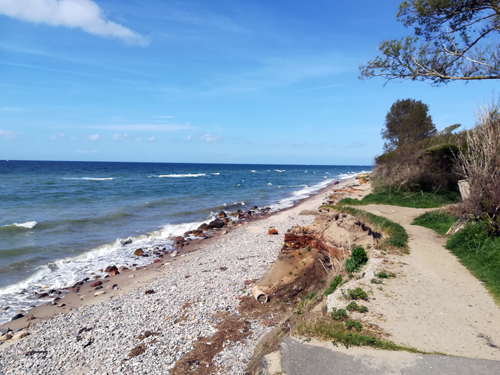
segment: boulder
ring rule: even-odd
[[[27,321],[31,321],[36,319],[36,317],[32,314],[28,315],[27,315],[25,319]]]
[[[121,271],[125,271],[130,270],[126,267],[124,266],[122,266],[117,270]]]
[[[138,249],[134,251],[133,255],[136,256],[143,256],[144,254],[144,253],[143,249]]]
[[[47,293],[42,293],[38,295],[38,299],[47,297],[50,295]]]
[[[108,266],[105,270],[104,272],[108,273],[109,275],[109,273],[114,271],[118,271],[118,268],[117,267],[113,265],[114,266]]]
[[[178,253],[179,252],[175,251],[171,253],[170,256],[172,257],[176,257]]]
[[[12,340],[20,340],[20,339],[25,337],[29,335],[29,333],[25,331],[22,331],[18,332],[12,336]]]
[[[18,314],[17,314],[11,319],[12,321],[15,320],[19,319],[23,317],[24,317],[24,315],[20,313]]]
[[[9,340],[10,339],[13,337],[11,334],[7,333],[0,337],[0,342]]]
[[[90,286],[93,288],[98,286],[102,284],[102,282],[100,281],[97,281],[93,282]]]
[[[106,291],[99,291],[95,293],[94,296],[98,296],[106,294]]]
[[[0,327],[0,336],[1,336],[9,332],[11,330],[7,327]]]
[[[156,292],[152,289],[146,289],[145,291],[144,289],[144,294],[153,294]]]
[[[223,211],[221,211],[218,215],[219,218],[226,218],[227,216],[227,214]]]
[[[256,206],[254,206],[250,209],[252,210],[256,210],[259,208]]]
[[[114,270],[110,272],[109,271],[108,276],[114,276],[119,274],[121,273],[117,270]]]
[[[208,224],[209,229],[222,228],[224,225],[224,221],[219,219],[215,219],[217,220],[214,220]]]
[[[209,228],[208,224],[204,223],[198,227],[198,230],[201,231],[205,231],[209,229]]]
[[[273,228],[270,228],[268,231],[268,235],[277,235],[278,233],[277,229]]]
[[[160,261],[160,259],[155,259],[154,258],[153,263],[159,263]]]

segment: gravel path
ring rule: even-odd
[[[308,225],[314,220],[314,216],[299,216],[299,207],[236,229],[199,251],[183,262],[169,265],[154,279],[128,293],[87,306],[78,307],[68,313],[55,316],[36,325],[30,329],[30,335],[17,343],[5,348],[0,347],[0,374],[168,374],[178,360],[188,353],[199,338],[212,336],[216,331],[215,325],[222,320],[221,315],[237,315],[238,297],[251,292],[252,285],[244,286],[246,280],[259,279],[275,260],[280,250],[286,230],[295,225]],[[258,321],[251,321],[251,335],[236,344],[227,343],[223,351],[214,358],[214,364],[220,368],[220,373],[242,374],[258,342],[271,328],[260,325]],[[279,235],[267,236],[267,228],[272,225],[279,230]],[[128,355],[134,347],[145,352],[129,359]],[[142,340],[135,337],[147,331],[158,333]],[[153,294],[144,294],[145,289],[155,290]]]

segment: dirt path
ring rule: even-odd
[[[364,320],[378,325],[391,335],[389,340],[430,352],[434,351],[457,356],[500,360],[500,310],[482,284],[445,248],[446,238],[437,235],[432,230],[410,224],[414,218],[429,210],[380,205],[360,206],[360,208],[377,215],[382,216],[402,225],[410,236],[409,245],[411,254],[402,256],[392,255],[385,255],[380,268],[397,274],[396,278],[384,281],[384,285],[368,284],[367,288],[373,290],[373,298],[367,305],[371,311]]]

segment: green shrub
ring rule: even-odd
[[[337,320],[342,320],[348,317],[347,313],[345,309],[339,309],[333,308],[333,310],[331,314],[332,319]]]
[[[331,283],[327,290],[324,292],[324,296],[326,296],[333,293],[336,289],[342,282],[342,277],[341,275],[337,275]]]
[[[358,305],[356,302],[352,301],[347,305],[346,310],[351,311],[357,311],[363,313],[369,312],[367,307],[362,305]]]
[[[349,329],[354,328],[359,332],[361,331],[362,327],[361,323],[357,321],[351,320],[349,320],[345,322],[346,328]]]
[[[414,219],[411,225],[417,225],[425,227],[433,230],[442,235],[446,234],[453,224],[456,222],[457,218],[453,217],[453,216],[436,211],[430,211],[432,212],[427,212]]]
[[[349,296],[352,300],[356,300],[360,299],[368,301],[368,298],[369,300],[367,293],[361,288],[359,287],[353,290],[349,289],[348,292]]]
[[[366,252],[363,247],[359,246],[354,249],[353,250],[350,257],[346,260],[345,265],[346,270],[350,273],[359,271],[361,267],[362,266],[367,263],[368,259],[367,253]]]
[[[486,287],[500,304],[500,237],[493,236],[488,234],[488,223],[481,222],[470,222],[465,227],[450,238],[445,246],[460,259],[461,263],[465,265],[478,279],[485,283]]]

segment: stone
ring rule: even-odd
[[[28,315],[25,317],[26,322],[27,321],[31,321],[36,319],[36,317],[32,314]]]
[[[89,286],[93,288],[98,286],[102,284],[102,282],[100,281],[96,281],[94,282]]]
[[[114,266],[108,266],[105,270],[104,272],[108,273],[108,274],[114,271],[118,271],[118,268],[117,267],[113,265]]]
[[[9,340],[10,339],[13,337],[11,334],[7,333],[0,337],[0,342]]]
[[[178,253],[179,252],[175,251],[171,253],[170,256],[172,257],[176,257]]]
[[[98,296],[106,294],[106,291],[99,291],[95,293],[94,296]]]
[[[17,314],[11,319],[12,321],[15,320],[19,319],[23,317],[24,317],[24,315],[20,313],[18,314]]]
[[[268,235],[274,235],[278,234],[278,230],[274,228],[270,228],[268,231]]]
[[[114,276],[119,274],[121,273],[117,270],[114,270],[110,272],[109,271],[108,276]]]
[[[221,228],[224,226],[224,221],[219,219],[217,219],[212,221],[208,224],[208,228],[210,229]]]
[[[94,281],[95,280],[100,278],[100,276],[96,275],[94,276],[93,277]]]
[[[50,295],[47,293],[42,293],[38,295],[38,299],[47,297]]]
[[[154,258],[153,263],[159,263],[160,261],[160,259],[155,259]]]
[[[219,218],[226,218],[227,216],[227,214],[223,211],[221,211],[218,215]]]
[[[14,335],[13,335],[11,339],[14,340],[20,340],[20,339],[25,337],[29,335],[29,333],[25,331],[22,331],[18,332]]]
[[[9,332],[11,330],[7,327],[2,327],[4,328],[0,328],[0,336],[5,334]]]
[[[122,266],[117,269],[120,271],[125,271],[129,270],[127,267],[123,266]]]
[[[100,285],[98,286],[93,290],[99,290],[103,288],[103,287],[104,286]]]
[[[80,290],[80,288],[74,288],[73,287],[72,292],[78,293]]]
[[[252,210],[256,210],[259,208],[256,206],[254,206],[250,209]]]
[[[142,293],[147,294],[153,294],[156,292],[152,289],[147,289]]]
[[[63,303],[57,305],[58,308],[63,308],[61,307],[67,306]]]
[[[138,249],[134,251],[133,255],[136,256],[143,256],[144,254],[144,253],[143,249]]]
[[[205,223],[201,225],[198,227],[199,232],[200,231],[205,231],[209,229],[209,228],[208,224]]]

